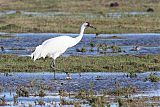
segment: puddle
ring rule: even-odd
[[[140,91],[132,95],[132,97],[151,97],[160,96],[160,89],[156,90],[146,91]]]
[[[151,15],[151,13],[145,12],[116,12],[114,13],[107,13],[106,15],[107,17],[116,18],[120,18],[128,16],[147,16]]]
[[[12,11],[2,11],[0,12],[0,16],[10,15],[11,14],[15,14],[17,12],[14,10],[10,10]]]

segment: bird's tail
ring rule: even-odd
[[[35,60],[41,58],[42,45],[38,45],[40,46],[37,46],[35,50],[31,55],[31,60],[32,58],[35,62]]]

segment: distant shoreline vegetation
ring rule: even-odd
[[[63,0],[59,1],[51,0],[37,0],[35,1],[31,0],[27,0],[14,1],[6,2],[5,0],[1,0],[0,13],[0,32],[15,33],[30,33],[28,32],[37,33],[75,33],[79,33],[79,29],[80,25],[86,21],[90,22],[97,27],[97,32],[89,29],[85,33],[94,33],[103,34],[110,33],[108,34],[117,33],[160,33],[159,27],[160,23],[159,18],[160,20],[160,13],[159,15],[160,9],[160,1],[156,0],[128,0],[129,1],[123,0],[115,2],[111,0],[102,0],[104,1],[90,0],[85,1],[79,0],[73,0],[69,1]]]
[[[93,57],[89,56],[77,56],[61,57],[57,59],[57,67],[62,70],[55,72],[64,72],[62,71],[75,72],[125,72],[132,73],[130,72],[136,73],[150,71],[159,71],[160,69],[160,55],[141,55],[137,56],[129,55],[121,55],[117,56],[97,56]],[[51,59],[47,58],[45,61],[42,59],[35,61],[35,62],[29,58],[31,57],[25,57],[14,55],[0,55],[0,60],[1,58],[0,65],[0,72],[40,72],[44,71],[49,72],[47,71],[52,72],[49,65],[50,65]]]
[[[84,16],[80,14],[70,15],[60,15],[51,17],[35,16],[23,15],[15,13],[15,14],[8,15],[4,16],[0,19],[1,24],[0,25],[0,32],[13,33],[61,33],[79,33],[79,25],[85,22],[85,21],[89,21],[90,22],[97,27],[97,28],[96,32],[90,29],[86,30],[86,33],[94,33],[103,34],[110,33],[108,34],[117,33],[158,33],[160,32],[158,29],[160,24],[159,20],[160,16],[155,14],[153,15],[154,14],[147,16],[143,15],[131,16],[127,16],[119,18],[105,17],[101,17],[101,15],[97,14],[92,14],[98,16],[96,17],[90,17]],[[92,15],[88,15],[88,16],[92,16]]]

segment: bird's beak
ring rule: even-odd
[[[88,27],[95,29],[97,28],[91,25]]]

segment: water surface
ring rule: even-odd
[[[22,87],[23,87],[29,91],[30,95],[29,97],[18,97],[17,101],[19,106],[30,105],[28,104],[33,105],[35,106],[35,102],[40,101],[44,101],[46,105],[45,106],[57,105],[55,107],[59,107],[60,102],[62,97],[60,97],[58,93],[59,93],[59,90],[64,90],[73,94],[80,91],[81,90],[88,90],[93,89],[96,93],[96,95],[101,96],[104,91],[113,91],[120,88],[125,87],[136,87],[137,91],[129,96],[132,98],[147,97],[153,97],[160,96],[160,82],[154,82],[146,81],[146,79],[150,74],[150,72],[143,73],[139,73],[138,72],[137,77],[133,78],[127,77],[127,73],[110,73],[100,72],[94,73],[92,72],[82,73],[81,76],[77,73],[72,73],[71,75],[73,79],[71,80],[67,80],[65,79],[66,75],[65,73],[56,73],[56,80],[53,79],[53,73],[49,72],[43,72],[29,73],[23,72],[19,73],[17,72],[13,72],[6,76],[4,73],[0,73],[0,85],[2,89],[0,93],[0,98],[4,97],[4,95],[8,105],[14,105],[14,98],[13,98],[16,94],[16,90],[21,88]],[[50,87],[49,89],[45,89],[46,96],[42,97],[36,96],[34,96],[36,92],[40,91],[42,86],[45,87]],[[84,100],[75,98],[71,95],[70,97],[67,96],[62,98],[66,100],[67,101],[73,101],[84,102]],[[114,100],[115,96],[108,96],[109,99],[110,97],[110,103],[111,107],[118,107],[118,103]],[[81,107],[90,107],[87,102]],[[160,72],[156,72],[156,75],[160,76]],[[31,88],[30,85],[34,83],[34,84]],[[118,82],[119,86],[116,86]]]
[[[90,45],[92,43],[96,45],[101,44],[106,44],[109,46],[117,46],[121,47],[122,51],[123,52],[116,53],[112,53],[112,51],[106,51],[105,55],[110,55],[129,54],[160,54],[160,34],[158,33],[142,33],[138,34],[101,34],[97,36],[94,34],[85,34],[80,43],[73,47],[68,49],[63,55],[95,55],[99,56],[100,55],[104,55],[98,51],[97,47],[92,48]],[[69,36],[74,37],[78,36],[80,34],[72,34],[52,33],[17,33],[15,34],[10,34],[14,36],[14,37],[10,38],[0,39],[0,46],[3,46],[5,49],[5,51],[0,51],[1,54],[7,53],[10,54],[25,55],[29,55],[34,51],[35,47],[39,45],[44,41],[50,38],[65,35]],[[88,50],[87,51],[83,53],[81,52],[77,52],[76,49],[84,47]],[[141,50],[137,51],[131,51],[135,46],[139,46]]]

